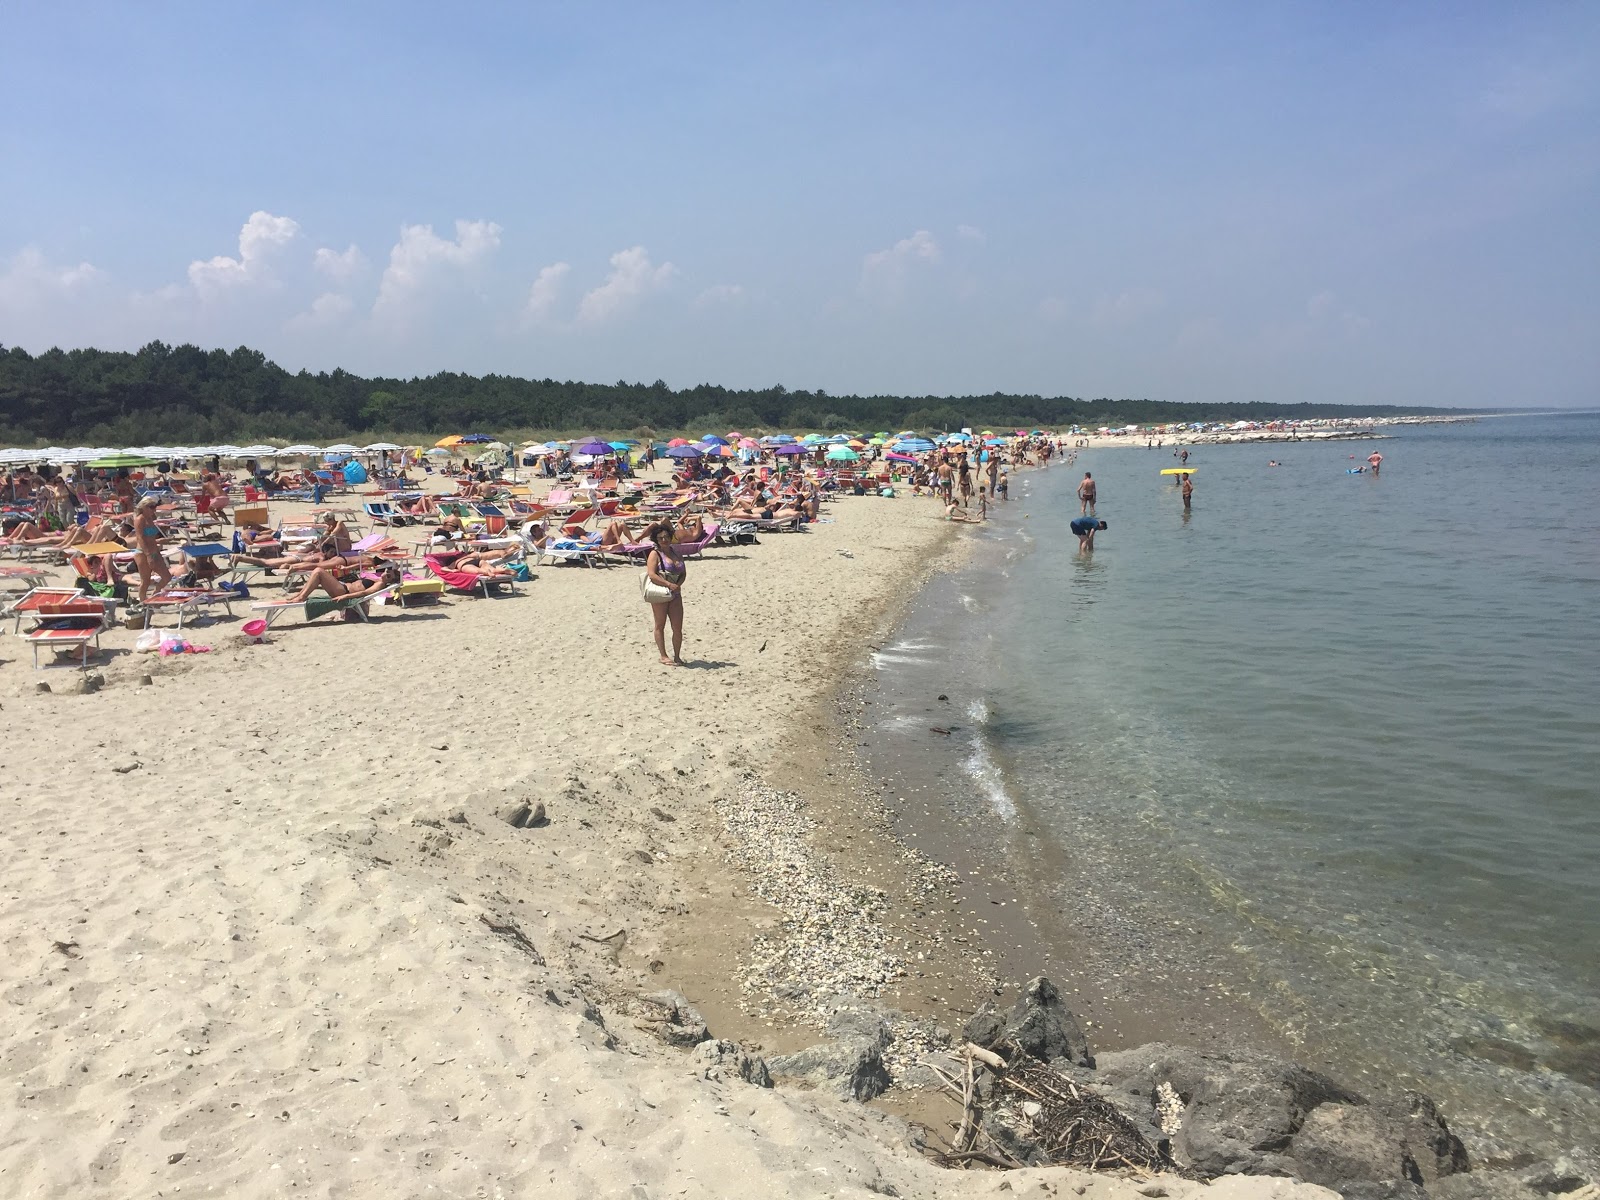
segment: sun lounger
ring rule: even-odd
[[[152,624],[154,615],[159,612],[171,612],[177,615],[177,629],[182,629],[186,615],[192,615],[220,604],[224,606],[228,615],[232,617],[231,602],[240,598],[236,592],[220,589],[167,588],[148,596],[143,605]]]
[[[385,588],[373,594],[351,598],[334,598],[326,596],[314,596],[302,601],[287,600],[267,601],[251,604],[252,611],[260,614],[269,628],[286,613],[298,609],[303,610],[304,620],[308,622],[333,612],[353,614],[353,619],[364,622],[370,619],[365,607],[371,602],[389,597],[393,592],[394,588]]]
[[[36,586],[15,601],[6,610],[4,614],[15,617],[14,632],[19,632],[23,616],[36,616],[46,609],[86,599],[86,595],[81,589],[56,587]]]
[[[36,569],[25,567],[8,567],[0,567],[0,586],[7,586],[13,589],[21,588],[24,592],[46,585],[47,577]]]
[[[436,600],[443,596],[445,589],[445,583],[439,578],[406,579],[392,589],[392,594],[401,607],[406,607],[409,601],[420,599],[424,601]]]
[[[515,580],[509,577],[489,578],[469,572],[452,570],[435,556],[429,554],[424,560],[430,572],[452,590],[489,597],[494,589],[505,586],[515,595]]]
[[[797,516],[783,519],[767,519],[745,516],[730,517],[726,532],[730,534],[749,532],[800,532],[802,528],[801,518]]]
[[[702,538],[696,541],[674,543],[674,550],[683,557],[697,557],[705,547],[713,543],[719,535],[722,526],[714,523],[705,525]],[[642,561],[655,546],[653,542],[646,541],[610,547],[609,551],[625,557]]]
[[[98,652],[100,633],[106,628],[110,612],[114,610],[99,599],[83,597],[80,593],[78,598],[58,603],[40,605],[33,613],[38,619],[34,628],[21,635],[32,647],[34,669],[39,669],[39,650],[46,647],[58,653],[75,649],[79,651],[79,664],[86,668],[91,645]]]

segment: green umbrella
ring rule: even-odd
[[[829,461],[836,461],[853,462],[859,460],[859,454],[845,445],[836,445],[828,450],[825,457]]]
[[[156,460],[145,456],[138,455],[116,454],[93,460],[86,464],[90,468],[110,469],[114,468],[151,466],[156,464]]]

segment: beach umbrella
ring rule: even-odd
[[[451,449],[437,446],[425,451],[426,456],[433,457],[449,457],[452,453]]]
[[[915,437],[903,437],[895,443],[895,448],[903,453],[910,454],[921,454],[935,449],[934,443],[926,439]]]
[[[92,468],[109,469],[125,467],[155,466],[156,460],[141,454],[128,454],[118,453],[91,460],[87,465]]]
[[[473,433],[460,438],[461,444],[486,445],[490,445],[496,440],[491,437],[480,433]]]
[[[723,446],[728,444],[727,439],[714,434],[702,436],[699,444],[703,445],[712,444]]]
[[[848,443],[849,448],[859,451],[865,448],[867,444],[858,439],[851,439]]]
[[[608,444],[615,450],[624,452],[630,450],[635,443],[624,441],[614,441]]]
[[[806,454],[810,452],[809,448],[792,442],[777,447],[774,453],[781,456],[794,456]]]
[[[792,435],[784,433],[780,433],[772,436],[769,440],[772,444],[782,445],[795,443],[797,439]]]
[[[683,460],[698,459],[704,456],[701,450],[696,447],[678,439],[683,444],[670,445],[666,452],[667,457]]]
[[[353,454],[358,452],[358,447],[348,443],[339,443],[326,448],[324,452],[327,455],[336,455]]]
[[[450,435],[441,439],[435,443],[435,448],[453,448],[461,443],[464,439],[459,435]]]
[[[672,438],[667,444],[669,448],[674,448],[686,446],[690,444],[687,439],[681,438]]]
[[[592,456],[608,456],[614,453],[613,447],[608,443],[594,438],[581,444],[574,449],[574,453]]]
[[[322,453],[322,448],[306,444],[298,444],[284,448],[276,453],[280,457],[303,456],[314,456]]]
[[[853,462],[859,459],[859,454],[848,446],[836,445],[828,450],[825,457],[827,461],[844,462]]]
[[[740,449],[749,450],[759,450],[758,442],[751,438],[745,437],[740,440],[738,444]]]
[[[737,442],[745,436],[739,431],[730,431],[726,436],[730,442]]]
[[[376,442],[363,447],[364,451],[377,453],[384,452],[393,452],[402,450],[404,448],[391,442]]]
[[[891,461],[910,463],[916,463],[917,459],[915,457],[895,451],[886,452],[885,458]]]

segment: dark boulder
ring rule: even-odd
[[[1047,977],[1038,977],[1027,983],[1022,995],[1007,1013],[1002,1014],[987,1004],[970,1020],[964,1031],[967,1039],[985,1048],[994,1048],[1003,1042],[1014,1041],[1031,1056],[1045,1062],[1065,1058],[1076,1064],[1092,1067],[1095,1063],[1077,1018],[1066,1006],[1057,988]]]
[[[1262,1174],[1280,1168],[1293,1140],[1312,1111],[1324,1103],[1363,1104],[1363,1098],[1322,1075],[1292,1063],[1252,1054],[1210,1053],[1160,1043],[1099,1056],[1095,1080],[1117,1102],[1159,1133],[1154,1106],[1157,1085],[1169,1082],[1184,1104],[1180,1128],[1170,1136],[1172,1151],[1177,1160],[1209,1176],[1230,1173]]]
[[[882,1059],[880,1047],[874,1041],[851,1041],[822,1043],[789,1055],[773,1056],[766,1061],[774,1077],[801,1080],[848,1100],[867,1101],[883,1093],[890,1086],[890,1078]]]

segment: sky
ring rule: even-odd
[[[1451,2],[739,4],[71,3],[8,4],[0,46],[0,345],[133,350],[150,341],[259,349],[285,367],[407,377],[445,370],[549,378],[916,395],[1008,392],[1189,401],[1551,407],[1600,405],[1600,4]]]

